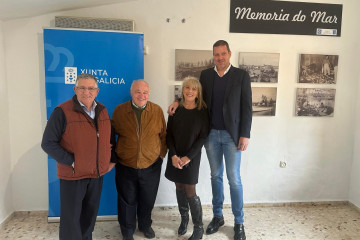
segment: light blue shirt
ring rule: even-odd
[[[95,116],[95,108],[97,104],[95,101],[94,101],[90,110],[90,112],[85,105],[79,101],[78,101],[82,107],[85,112],[86,112],[93,120]]]

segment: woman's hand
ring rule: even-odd
[[[186,156],[185,156],[181,158],[181,167],[185,166],[186,165],[190,162],[190,159]]]
[[[172,163],[175,168],[182,169],[182,162],[180,158],[176,155],[172,156]]]

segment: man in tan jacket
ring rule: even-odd
[[[130,91],[132,100],[119,105],[115,109],[112,118],[112,125],[114,134],[117,135],[116,149],[112,161],[117,162],[116,167],[116,184],[118,195],[118,219],[124,240],[133,239],[133,235],[136,228],[136,215],[138,219],[138,229],[143,232],[146,238],[154,238],[155,234],[151,226],[152,222],[151,217],[151,213],[154,206],[159,184],[162,162],[167,150],[166,143],[166,125],[162,109],[157,105],[147,100],[150,92],[149,85],[143,80],[137,80],[132,83]]]

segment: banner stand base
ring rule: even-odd
[[[116,215],[108,215],[106,216],[97,216],[97,221],[116,221],[118,220],[118,216]],[[48,223],[59,223],[60,221],[60,217],[48,217]]]

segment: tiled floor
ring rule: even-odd
[[[279,206],[246,206],[244,210],[245,212],[245,228],[247,236],[247,240],[290,240],[294,239],[303,240],[311,239],[318,240],[360,240],[360,212],[351,205],[344,203],[330,203],[314,204],[309,203],[305,204],[286,204]],[[22,212],[20,213],[15,213],[11,219],[3,224],[0,230],[0,239],[27,239],[31,240],[46,239],[58,239],[58,223],[47,223],[47,212]],[[156,233],[156,239],[188,239],[192,231],[192,225],[190,222],[188,234],[178,237],[176,233],[180,218],[176,207],[156,207],[153,212],[153,228]],[[118,223],[115,221],[101,221],[96,224],[93,239],[122,239],[120,232]],[[204,235],[203,240],[218,239],[233,239],[233,218],[231,212],[231,208],[224,208],[225,225],[219,229],[219,232],[211,235]],[[211,207],[204,207],[204,226],[206,227],[212,217]],[[141,232],[136,231],[134,237],[135,240],[145,239]]]

